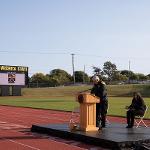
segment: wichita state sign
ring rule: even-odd
[[[0,65],[0,72],[28,72],[28,67],[20,66],[10,66],[4,65]]]

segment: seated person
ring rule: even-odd
[[[146,108],[146,106],[143,99],[140,94],[141,93],[135,92],[133,93],[133,97],[131,105],[127,107],[128,111],[127,109],[127,124],[128,124],[126,128],[132,128],[134,126],[134,122],[135,116],[143,116],[145,112]]]

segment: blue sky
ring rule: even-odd
[[[28,66],[30,76],[37,72],[41,72],[45,74],[54,69],[60,68],[65,70],[72,75],[72,65],[71,54],[75,53],[75,70],[83,70],[85,65],[85,72],[92,76],[92,66],[103,67],[104,62],[109,61],[116,64],[118,70],[122,70],[129,69],[129,60],[130,62],[130,69],[134,72],[148,74],[150,73],[150,67],[149,63],[150,59],[150,41],[149,43],[150,35],[150,0],[79,0],[4,0],[0,0],[0,64],[5,65],[19,65]]]

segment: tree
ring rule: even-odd
[[[126,75],[124,75],[120,74],[120,81],[127,81],[128,79]]]
[[[75,74],[76,82],[84,82],[82,83],[86,82],[89,82],[90,80],[87,74],[82,71],[75,71]]]
[[[109,61],[108,61],[104,63],[103,71],[106,76],[107,76],[109,81],[112,81],[116,73],[117,69],[116,65],[112,63]]]
[[[149,81],[150,79],[150,74],[147,75],[148,79]]]
[[[147,80],[148,78],[148,77],[141,73],[137,73],[136,75],[138,76],[138,80],[143,81]]]
[[[136,80],[137,81],[139,79],[138,76],[139,75],[133,74],[129,77],[129,80]]]
[[[102,71],[103,70],[98,67],[93,66],[93,70],[95,71],[93,71],[95,75],[98,75],[103,76],[104,74],[104,72]]]
[[[129,78],[129,77],[134,75],[135,74],[131,71],[127,70],[122,70],[120,73],[120,74],[125,75]]]
[[[37,73],[33,75],[30,79],[29,86],[32,87],[46,87],[50,85],[48,85],[49,79],[49,78],[42,73]]]
[[[37,73],[33,75],[30,79],[31,82],[34,83],[38,83],[36,82],[41,83],[48,82],[48,78],[42,73]]]
[[[66,71],[59,69],[55,69],[51,71],[49,76],[50,80],[49,78],[51,84],[54,86],[63,85],[68,83],[71,82],[71,75],[66,72]]]
[[[127,81],[128,79],[129,78],[125,75],[123,75],[118,71],[116,71],[113,77],[113,80],[118,81]]]

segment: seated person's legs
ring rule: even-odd
[[[133,127],[134,121],[134,110],[130,109],[127,111],[127,124],[128,124],[127,128],[129,128]]]
[[[144,111],[140,110],[131,109],[127,111],[127,124],[128,124],[127,128],[132,128],[134,126],[134,122],[135,116],[139,116],[137,115],[142,116],[144,115]]]

